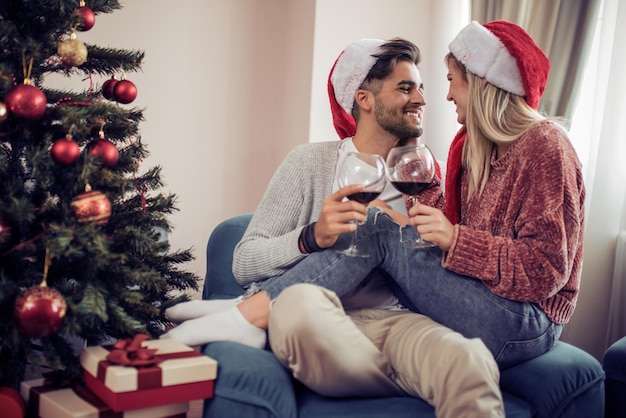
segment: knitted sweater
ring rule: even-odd
[[[275,276],[283,274],[306,256],[300,252],[298,244],[299,235],[303,227],[318,219],[322,208],[323,200],[331,194],[341,141],[328,141],[324,142],[304,144],[294,148],[282,162],[272,178],[257,208],[243,237],[234,250],[233,271],[236,280],[243,286]]]
[[[455,226],[453,244],[443,259],[443,266],[455,272],[482,280],[492,292],[504,298],[535,303],[556,323],[567,323],[573,313],[578,295],[582,269],[584,222],[584,203],[585,193],[581,165],[571,144],[563,131],[550,122],[543,122],[534,127],[515,142],[504,156],[497,160],[492,156],[490,177],[482,194],[467,199],[468,177],[466,171],[461,174],[461,222]]]

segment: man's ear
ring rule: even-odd
[[[358,106],[365,111],[371,110],[373,106],[373,94],[369,91],[362,89],[358,89],[355,94],[355,105]]]

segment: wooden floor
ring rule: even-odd
[[[202,418],[202,416],[203,400],[195,400],[190,402],[189,412],[187,414],[187,418]]]

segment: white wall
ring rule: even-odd
[[[428,144],[439,159],[445,160],[450,142],[458,128],[454,105],[445,101],[447,90],[446,69],[443,59],[448,50],[448,43],[454,36],[469,20],[469,8],[467,0],[390,0],[383,2],[376,0],[318,0],[316,4],[315,41],[313,67],[313,83],[311,95],[311,116],[310,135],[311,141],[320,141],[337,138],[329,109],[326,87],[329,71],[339,54],[345,46],[354,40],[362,38],[372,38],[389,39],[395,37],[402,37],[410,40],[417,44],[422,54],[422,61],[419,68],[425,86],[427,106],[425,115],[423,141]]]

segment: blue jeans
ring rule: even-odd
[[[340,297],[356,287],[377,266],[387,272],[394,282],[398,297],[413,311],[423,314],[469,338],[480,338],[492,353],[501,369],[507,368],[544,353],[549,350],[560,336],[562,325],[551,322],[542,310],[532,303],[509,300],[494,294],[479,280],[455,273],[441,266],[442,252],[438,247],[422,249],[412,248],[402,243],[416,238],[415,227],[401,227],[383,212],[374,209],[369,211],[367,221],[359,226],[357,247],[359,251],[370,255],[366,258],[346,256],[333,250],[348,247],[352,234],[342,235],[333,248],[320,252],[311,254],[283,275],[271,278],[259,284],[259,288],[267,293],[274,300],[286,287],[298,283],[311,283],[330,289]]]

